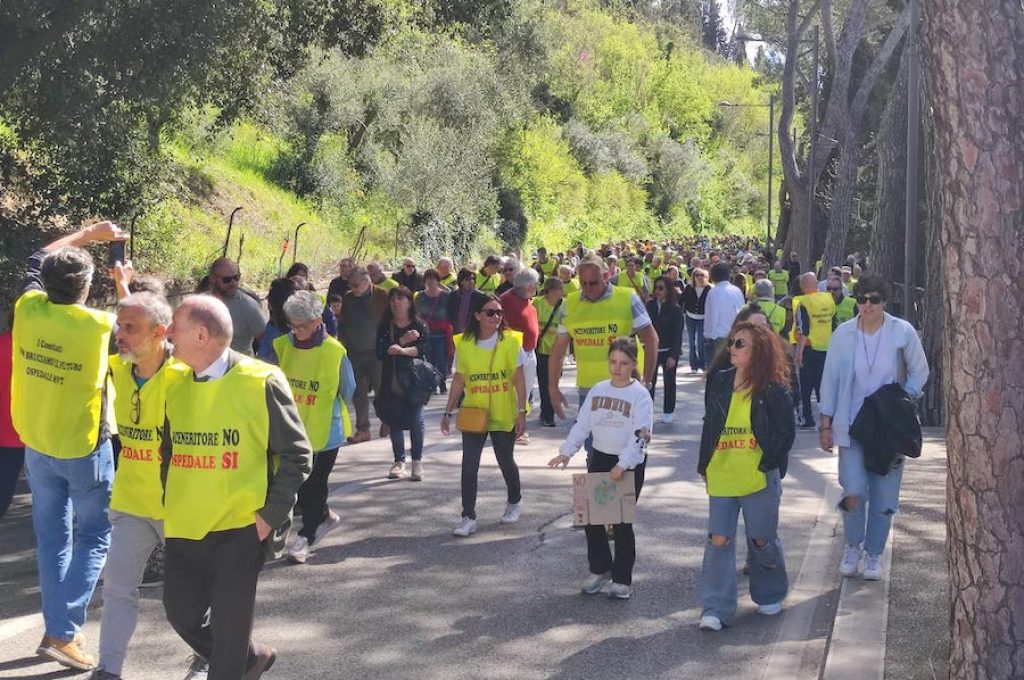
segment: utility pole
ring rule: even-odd
[[[769,101],[768,148],[768,185],[767,208],[767,223],[766,234],[768,247],[771,248],[772,244],[771,238],[773,191],[773,166],[774,146],[773,142],[774,130],[774,116],[775,94],[771,93]],[[772,254],[774,258],[774,249],[772,249]]]
[[[903,318],[916,326],[916,272],[918,225],[919,147],[920,107],[920,61],[919,36],[921,17],[920,0],[910,0],[911,15],[907,38],[907,47],[910,51],[908,71],[907,169],[906,174],[904,291]]]
[[[812,86],[812,104],[808,167],[808,199],[807,204],[808,218],[808,243],[809,263],[814,263],[816,259],[814,249],[815,238],[814,219],[814,214],[816,183],[815,170],[817,142],[819,79],[819,25],[814,25],[812,56],[812,72],[810,82]]]

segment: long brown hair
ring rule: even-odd
[[[741,322],[734,325],[729,334],[729,342],[733,340],[738,332],[745,331],[750,335],[752,342],[750,361],[746,370],[745,383],[753,395],[763,394],[772,383],[787,387],[790,383],[790,368],[780,339],[770,326],[745,322]]]

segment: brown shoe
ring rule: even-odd
[[[353,435],[347,438],[348,444],[356,444],[368,441],[371,439],[369,431],[362,430],[357,432]]]
[[[380,426],[379,433],[379,437],[384,438],[389,437],[391,431],[390,426],[386,423],[382,422]]]
[[[83,652],[75,640],[67,641],[45,635],[36,651],[39,656],[50,659],[66,667],[83,671],[95,669],[96,661],[94,657]]]
[[[263,674],[271,668],[276,660],[276,650],[272,647],[258,643],[254,643],[256,657],[243,676],[243,680],[258,680]]]

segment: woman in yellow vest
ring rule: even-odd
[[[273,340],[274,350],[281,368],[290,383],[296,404],[314,451],[312,472],[298,491],[297,505],[302,514],[303,526],[287,550],[288,559],[300,564],[306,562],[312,545],[340,524],[340,518],[327,504],[327,482],[335,462],[339,447],[352,432],[348,406],[354,392],[355,378],[345,348],[326,332],[322,318],[322,302],[314,291],[297,291],[283,303],[283,311],[291,330]]]
[[[507,505],[501,520],[504,525],[518,522],[522,511],[519,469],[513,458],[515,439],[526,432],[526,397],[523,367],[528,358],[522,347],[522,334],[505,329],[501,304],[492,294],[481,297],[474,305],[472,316],[465,333],[456,336],[455,371],[440,429],[445,436],[450,434],[453,411],[465,393],[461,408],[474,410],[474,416],[486,411],[486,424],[481,431],[470,431],[468,424],[470,411],[460,415],[463,449],[461,481],[462,501],[462,519],[453,531],[454,536],[465,537],[475,532],[477,527],[476,512],[477,480],[482,450],[489,436],[507,488]]]
[[[537,379],[541,403],[540,424],[545,427],[555,427],[554,412],[548,389],[548,360],[557,335],[558,319],[563,302],[564,284],[558,277],[548,277],[544,282],[541,294],[534,298],[533,304],[537,311],[540,331],[536,353],[537,357]]]
[[[796,436],[788,390],[789,370],[779,338],[768,325],[743,322],[732,327],[727,343],[731,366],[709,374],[705,397],[706,409],[699,452],[698,471],[705,481],[709,498],[708,541],[705,548],[699,588],[702,607],[700,629],[716,631],[732,623],[737,607],[736,562],[737,517],[742,510],[750,556],[750,593],[761,614],[769,616],[780,613],[788,585],[783,553],[777,536],[781,480],[785,476],[789,452]]]

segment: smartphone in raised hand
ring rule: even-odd
[[[113,269],[118,262],[125,264],[125,241],[113,241],[108,243],[107,262],[108,269]]]

